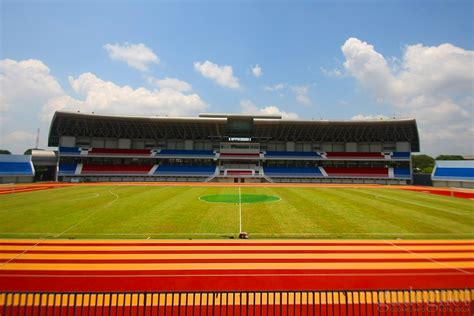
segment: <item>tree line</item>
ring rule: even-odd
[[[432,173],[435,164],[435,160],[464,160],[463,156],[457,155],[440,155],[435,158],[433,158],[430,156],[423,154],[419,154],[421,155],[412,155],[412,166],[414,173]]]

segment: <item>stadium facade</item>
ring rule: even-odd
[[[233,182],[291,182],[408,184],[412,182],[411,153],[419,151],[419,138],[415,119],[396,119],[361,121],[289,120],[276,116],[225,114],[201,114],[197,117],[148,117],[87,114],[76,112],[56,112],[52,120],[47,145],[58,148],[58,181],[170,181]]]

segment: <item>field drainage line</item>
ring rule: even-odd
[[[118,200],[119,199],[119,195],[118,195],[110,189],[108,190],[107,190],[110,194],[114,196],[114,200],[110,201],[105,205],[99,208],[91,213],[82,220],[75,224],[71,226],[62,232],[54,236],[54,238],[57,238],[63,235],[69,231],[85,222],[100,211],[108,207]]]
[[[472,273],[463,269],[451,266],[451,265],[441,262],[420,254],[416,252],[412,251],[401,246],[395,244],[387,240],[384,240],[384,241],[392,246],[409,253],[417,256],[424,259],[437,264],[459,271],[466,274],[471,275]]]

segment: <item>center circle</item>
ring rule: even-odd
[[[239,197],[239,194],[215,194],[211,195],[200,196],[200,200],[213,203],[256,203],[275,202],[281,199],[277,196],[261,194],[241,194]]]

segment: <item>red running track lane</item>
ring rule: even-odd
[[[186,291],[207,290],[224,291],[243,290],[300,290],[381,289],[474,288],[474,242],[469,240],[425,241],[363,241],[303,241],[182,241],[118,241],[22,240],[0,240],[0,291]],[[336,268],[342,264],[346,268]]]

